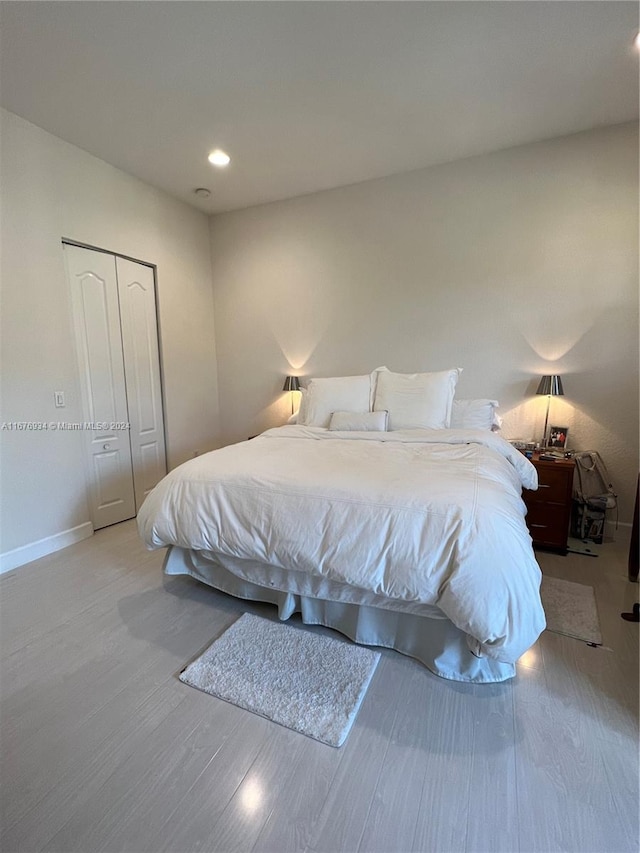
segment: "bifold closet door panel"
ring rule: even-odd
[[[165,445],[156,307],[154,273],[151,267],[122,258],[117,256],[116,264],[124,361],[130,428],[130,438],[136,506],[138,510],[146,496],[166,473]]]
[[[65,245],[64,252],[70,286],[84,420],[82,425],[92,521],[96,529],[133,517],[136,513],[132,473],[132,462],[128,428],[129,417],[126,394],[115,256],[74,246]]]

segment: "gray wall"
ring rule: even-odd
[[[169,462],[171,468],[193,454],[285,422],[290,398],[281,391],[284,374],[335,375],[367,371],[381,364],[400,371],[464,367],[458,391],[463,396],[495,396],[501,400],[507,437],[537,438],[542,430],[545,400],[534,396],[536,374],[562,372],[568,396],[552,401],[551,420],[570,426],[570,446],[601,450],[621,495],[621,520],[630,521],[638,462],[638,218],[637,131],[628,124],[216,217],[211,219],[9,113],[1,111],[2,244],[2,421],[82,421],[69,301],[60,240],[64,236],[157,264]],[[77,432],[1,432],[1,553],[88,525],[81,437]],[[67,408],[54,409],[53,390],[66,391]]]
[[[62,236],[156,264],[165,395],[168,460],[171,467],[192,456],[194,449],[205,450],[216,446],[219,425],[208,217],[7,112],[1,111],[2,244],[2,421],[82,421],[69,292],[63,263]],[[88,523],[82,453],[82,436],[77,432],[19,432],[0,430],[2,457],[1,552],[6,552]],[[54,409],[54,389],[66,391],[66,409]]]
[[[505,437],[540,438],[547,399],[534,396],[537,374],[562,373],[567,396],[552,400],[550,422],[570,426],[569,447],[600,450],[619,490],[621,520],[631,521],[638,462],[638,141],[636,125],[621,125],[211,218],[212,258],[222,442],[236,441],[285,420],[290,400],[281,390],[285,373],[324,376],[365,372],[383,363],[396,372],[464,367],[458,396],[490,396],[501,400]]]

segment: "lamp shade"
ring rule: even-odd
[[[283,387],[283,391],[296,391],[300,390],[300,385],[298,376],[287,376]]]
[[[564,393],[561,376],[559,375],[545,375],[541,377],[536,393],[538,395],[563,396]]]

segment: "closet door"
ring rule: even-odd
[[[159,354],[154,276],[152,268],[117,256],[116,263],[126,384],[130,427],[130,438],[136,508],[139,509],[146,496],[166,473],[165,445],[159,360]]]
[[[115,256],[65,244],[64,251],[71,290],[82,400],[85,423],[81,424],[87,462],[90,507],[93,525],[97,529],[133,517],[135,509],[129,429],[120,427],[129,423],[125,381]]]

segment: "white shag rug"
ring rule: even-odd
[[[331,746],[338,747],[344,743],[361,704],[380,657],[380,653],[351,643],[245,613],[180,674],[180,681]]]
[[[541,597],[547,620],[547,630],[575,638],[596,645],[602,645],[602,637],[593,587],[544,575],[541,588]]]

